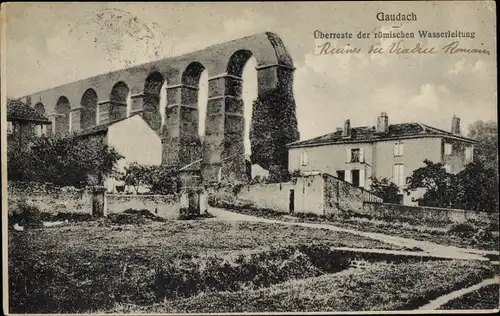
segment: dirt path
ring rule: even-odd
[[[419,310],[434,310],[440,307],[450,301],[477,290],[485,286],[499,283],[499,280],[495,279],[496,278],[492,278],[483,281],[480,283],[467,288],[464,288],[450,293],[442,296],[419,308]]]
[[[373,239],[399,246],[410,248],[419,248],[434,257],[456,259],[479,260],[488,261],[489,259],[480,255],[488,254],[498,254],[498,252],[491,251],[483,251],[471,249],[460,248],[452,246],[446,246],[426,241],[420,241],[412,239],[372,232],[366,232],[335,226],[330,224],[306,223],[288,222],[264,218],[232,212],[223,209],[211,207],[208,211],[215,216],[215,220],[242,221],[261,222],[274,223],[286,225],[291,225],[315,228],[329,229],[329,230],[349,233]]]

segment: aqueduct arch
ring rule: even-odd
[[[68,98],[64,96],[60,96],[55,106],[55,115],[54,134],[63,136],[69,133],[71,129],[70,114],[71,109],[70,104]]]
[[[97,114],[98,98],[97,93],[91,88],[86,90],[82,96],[81,101],[81,106],[82,106],[80,114],[81,115],[80,122],[81,129],[88,128],[94,126],[98,123],[97,120]]]
[[[266,167],[286,168],[288,157],[285,144],[299,139],[292,88],[294,67],[292,60],[278,35],[267,32],[208,47],[195,52],[176,57],[160,60],[89,78],[26,96],[42,101],[53,120],[55,129],[61,133],[70,131],[69,120],[73,121],[72,130],[88,127],[90,123],[91,110],[95,105],[98,124],[140,113],[148,124],[161,135],[163,147],[163,163],[167,165],[185,165],[203,156],[202,176],[205,181],[217,180],[219,174],[228,179],[241,179],[245,178],[244,145],[244,122],[243,101],[241,97],[243,67],[251,56],[255,56],[258,82],[259,108],[253,111],[267,111],[268,118],[264,124],[276,126],[274,134],[265,136],[273,138],[273,142],[259,149],[258,152],[268,151],[274,154],[273,158],[258,154],[254,161]],[[202,147],[198,135],[198,85],[202,71],[208,71],[208,94],[204,141]],[[66,99],[53,103],[57,94],[71,96],[71,103]],[[161,110],[160,99],[166,99],[165,111]],[[83,97],[90,87],[95,94]],[[110,98],[96,101],[96,96]],[[162,129],[162,115],[164,122]]]

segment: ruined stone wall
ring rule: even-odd
[[[197,159],[203,153],[202,178],[207,181],[217,181],[220,169],[225,180],[246,180],[243,138],[244,125],[241,76],[244,65],[252,55],[257,60],[258,90],[259,98],[273,113],[266,124],[278,127],[271,133],[274,140],[272,148],[267,148],[272,156],[257,159],[259,164],[275,166],[272,170],[287,170],[287,158],[285,144],[298,139],[293,92],[293,62],[281,39],[273,33],[267,32],[211,46],[199,51],[172,58],[164,59],[93,77],[29,95],[30,99],[43,105],[52,121],[57,122],[60,129],[80,130],[83,114],[86,128],[93,122],[86,115],[96,113],[96,125],[139,112],[146,121],[162,138],[163,154],[162,163],[166,165],[185,165]],[[208,73],[208,93],[206,131],[202,149],[198,135],[198,86],[200,75],[205,69]],[[159,101],[161,89],[165,84],[167,93],[165,116],[165,124],[162,129]],[[222,165],[222,161],[229,157],[233,161],[229,168]],[[63,107],[56,108],[57,100],[64,100]],[[82,98],[90,88],[93,92],[85,95],[93,97]]]

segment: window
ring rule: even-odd
[[[347,152],[347,161],[353,163],[364,162],[364,150],[359,148],[355,148],[351,149],[348,149]]]
[[[36,125],[35,128],[35,132],[36,136],[41,137],[43,134],[43,126],[41,125]]]
[[[473,159],[473,147],[471,146],[469,146],[465,148],[465,158],[467,162],[471,162]]]
[[[404,165],[402,164],[395,164],[393,167],[393,182],[398,185],[401,186],[405,184],[404,171]]]
[[[302,151],[304,152],[301,152],[300,161],[301,159],[301,166],[306,166],[308,163],[308,156],[306,151]]]
[[[9,134],[13,133],[13,123],[10,121],[8,121],[7,129],[7,133]]]
[[[444,148],[444,154],[447,155],[451,155],[452,153],[452,144],[450,143],[445,143]]]
[[[351,170],[352,174],[352,181],[351,183],[355,186],[359,186],[360,184],[360,174],[359,170]]]
[[[365,181],[365,170],[363,169],[357,170],[355,169],[350,171],[351,173],[351,180],[350,182],[355,186],[360,187],[364,187]]]
[[[345,171],[343,170],[338,170],[337,173],[337,178],[341,180],[345,180]]]
[[[394,148],[394,156],[403,156],[403,142],[399,141],[395,143]]]

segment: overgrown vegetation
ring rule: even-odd
[[[384,177],[384,178],[379,179],[375,177],[370,177],[371,185],[370,189],[373,194],[383,199],[383,203],[392,203],[396,204],[400,202],[399,199],[399,187],[395,183]]]
[[[139,193],[139,187],[143,186],[143,185],[148,187],[151,194],[173,194],[178,192],[180,184],[179,174],[176,166],[166,166],[162,165],[158,166],[149,166],[133,163],[126,167],[122,180],[124,181],[125,185],[134,187],[136,193]]]
[[[425,192],[422,197],[416,199],[419,205],[426,206],[472,210],[492,213],[498,211],[498,178],[493,169],[485,168],[481,162],[474,162],[467,165],[465,169],[456,175],[447,173],[442,163],[434,163],[428,160],[424,161],[425,166],[414,170],[411,176],[407,178],[404,191],[408,194],[420,188],[425,188]]]
[[[93,184],[101,184],[103,178],[117,174],[116,163],[123,157],[99,137],[93,137],[81,138],[75,135],[65,137],[55,136],[51,139],[43,137],[33,139],[32,148],[20,148],[16,142],[8,142],[7,151],[8,181],[29,181],[48,182],[62,186],[73,186],[79,188]]]
[[[273,183],[288,181],[289,177],[288,166],[288,152],[286,144],[299,140],[300,136],[298,130],[296,116],[296,108],[292,90],[285,86],[280,86],[272,90],[261,96],[253,104],[252,122],[250,127],[251,157],[252,163],[258,164],[265,169],[270,171],[268,180]]]

